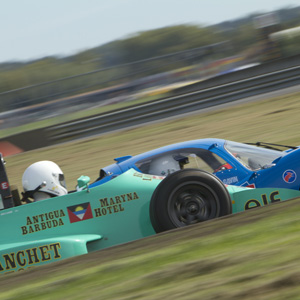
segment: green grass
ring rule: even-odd
[[[190,227],[166,233],[109,249],[31,270],[25,273],[4,276],[0,283],[1,289],[0,299],[177,299],[300,299],[300,204],[296,201],[288,201]],[[151,125],[144,126],[134,129],[29,152],[6,158],[8,171],[11,183],[21,185],[21,179],[24,169],[35,161],[44,159],[56,161],[65,172],[69,190],[75,186],[77,177],[84,174],[96,179],[100,167],[112,163],[112,158],[129,154],[134,155],[163,145],[186,140],[210,137],[224,138],[236,141],[247,142],[263,141],[296,145],[300,145],[299,131],[300,93],[295,93],[262,101],[250,103]]]

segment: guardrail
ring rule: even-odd
[[[133,107],[88,118],[51,127],[47,129],[47,134],[52,143],[58,143],[91,136],[106,133],[111,131],[118,130],[137,125],[195,111],[214,106],[265,93],[300,84],[300,65],[281,70],[255,76],[248,78],[214,86],[163,99]],[[247,75],[247,70],[234,72],[231,76],[238,77],[240,72]],[[206,83],[199,83],[192,87],[188,87],[190,90],[201,85]],[[223,78],[214,78],[215,82]],[[259,66],[258,71],[263,67]],[[260,73],[256,71],[256,74]]]

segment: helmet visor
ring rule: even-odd
[[[59,181],[60,185],[64,187],[65,188],[66,188],[65,177],[64,179],[64,174],[59,174]]]

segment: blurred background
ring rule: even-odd
[[[152,16],[152,23],[146,26],[154,29],[138,31],[143,26],[141,18],[137,17],[135,29],[128,35],[108,41],[100,45],[68,55],[61,55],[60,44],[56,45],[56,54],[47,55],[37,54],[33,51],[31,55],[37,58],[26,59],[12,51],[17,58],[2,58],[0,65],[0,137],[34,128],[43,127],[82,117],[80,113],[95,114],[98,109],[109,104],[124,102],[133,103],[136,99],[152,100],[162,97],[175,88],[247,68],[294,56],[300,55],[300,7],[286,0],[286,5],[279,9],[256,12],[249,10],[248,14],[237,11],[234,19],[218,22],[221,7],[216,6],[209,25],[202,25],[200,10],[198,24],[193,20],[189,20],[186,11],[181,11],[186,19],[169,21],[168,12],[162,10],[159,15],[162,19],[166,13],[166,22],[170,22],[169,26],[158,27],[157,16]],[[53,14],[49,27],[54,26],[50,34],[59,35],[65,28]],[[37,1],[28,1],[26,9],[31,13],[36,14],[41,11],[42,7],[30,7]],[[80,31],[77,37],[78,43],[82,39],[82,48],[86,48],[84,34]],[[71,15],[77,5],[83,1],[74,1],[69,10]],[[86,1],[85,8],[93,9],[93,1]],[[119,16],[116,6],[108,13]],[[87,34],[95,35],[97,31],[93,26]],[[128,8],[137,14],[139,7],[132,6]],[[27,22],[34,24],[38,20],[34,18],[30,20],[27,15]],[[164,1],[161,3],[176,6],[176,2]],[[44,31],[44,39],[50,39],[49,32]],[[23,29],[19,29],[26,39],[25,24]],[[109,36],[110,26],[109,22],[105,30]],[[159,10],[159,2],[152,3]],[[188,7],[189,1],[185,5],[186,10],[193,9]],[[2,40],[6,48],[9,41]],[[124,26],[120,19],[119,30]],[[17,42],[9,46],[14,49]],[[24,56],[28,47],[24,45]],[[18,47],[19,53],[22,53],[22,47]],[[228,6],[235,3],[229,0]],[[235,11],[233,4],[229,9]],[[25,127],[29,124],[35,124],[35,126]],[[20,12],[17,6],[17,17]],[[61,9],[57,5],[56,12]],[[5,11],[8,15],[13,12]],[[117,23],[118,18],[112,20]],[[104,18],[103,13],[99,18]],[[65,15],[66,19],[71,16]]]

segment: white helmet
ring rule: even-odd
[[[52,196],[59,196],[64,195],[68,193],[66,187],[64,176],[63,172],[58,165],[53,162],[49,161],[39,161],[29,166],[25,171],[22,178],[22,182],[24,191],[32,194],[31,197],[33,196],[33,193],[42,192],[46,193]]]
[[[159,175],[166,176],[176,171],[180,170],[180,166],[179,162],[174,159],[172,155],[168,154],[157,158],[152,160],[149,170],[149,174],[155,175]]]

